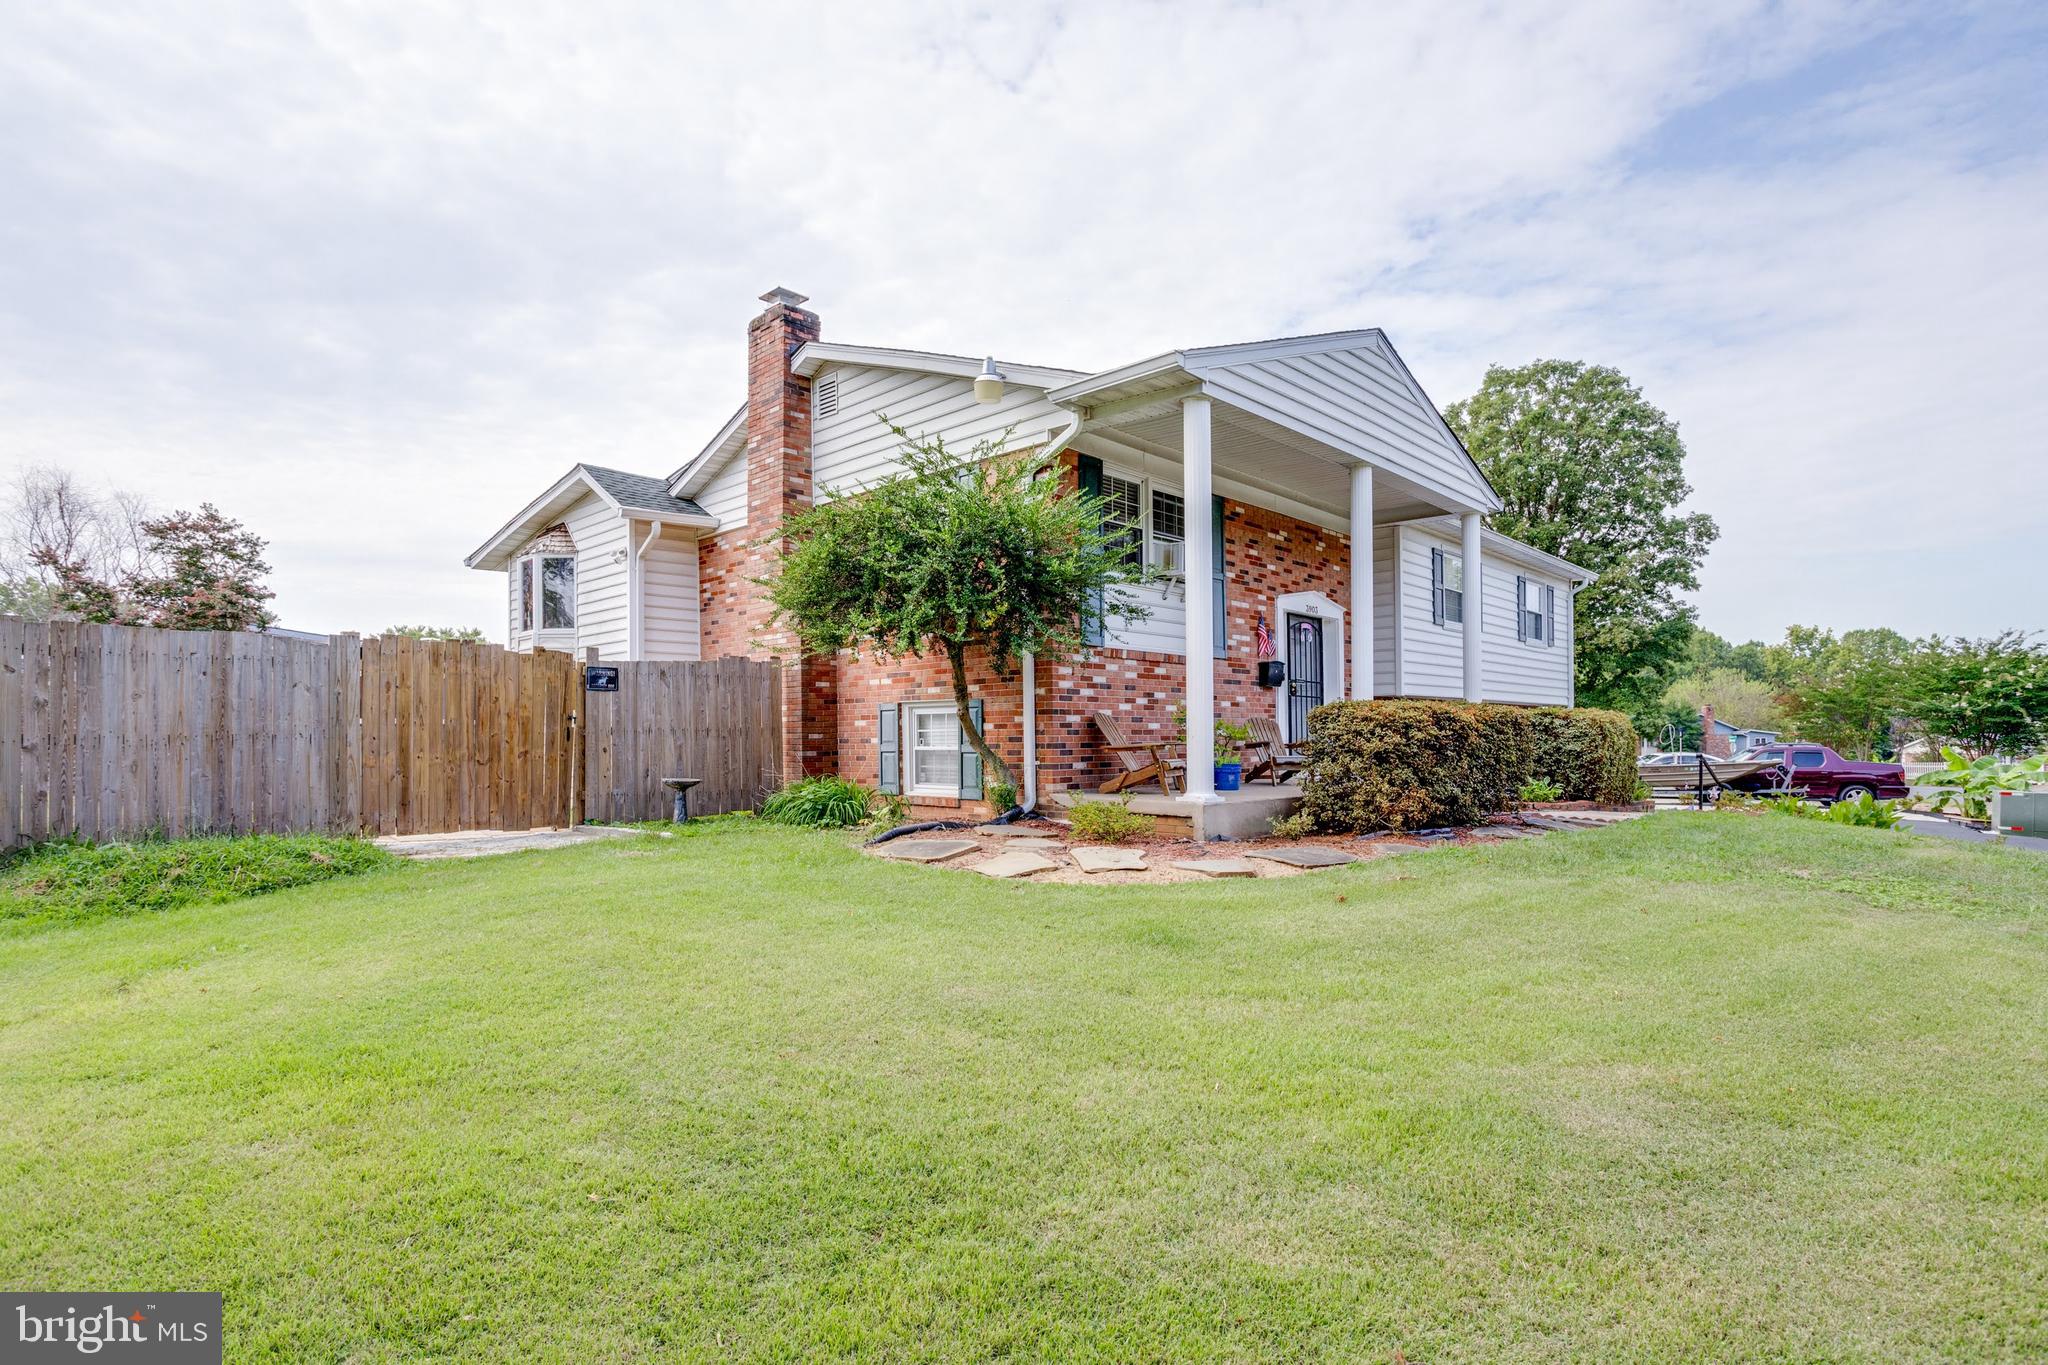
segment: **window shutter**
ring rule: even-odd
[[[1228,655],[1227,634],[1227,616],[1225,598],[1226,571],[1224,561],[1225,551],[1224,498],[1215,495],[1212,499],[1213,605],[1214,657],[1223,658]]]
[[[886,794],[898,794],[901,790],[901,767],[898,708],[894,706],[881,706],[878,715],[878,731],[880,739],[878,790]]]
[[[1433,624],[1442,625],[1446,623],[1445,578],[1444,554],[1441,547],[1431,547],[1431,607]]]
[[[1543,593],[1543,621],[1544,641],[1545,645],[1555,645],[1555,594],[1553,586],[1546,584]]]
[[[980,756],[972,747],[963,730],[960,748],[960,796],[964,799],[980,799],[983,795],[983,764]],[[983,702],[979,699],[970,699],[969,711],[975,730],[981,730],[983,719]]]
[[[1103,463],[1099,458],[1079,454],[1077,461],[1079,488],[1083,495],[1100,501],[1102,494]],[[1094,595],[1095,619],[1087,623],[1083,638],[1084,643],[1091,646],[1101,646],[1104,642],[1104,624],[1102,618],[1105,597],[1099,589]]]
[[[1526,607],[1526,589],[1528,581],[1525,576],[1517,575],[1515,579],[1515,611],[1518,641],[1526,642],[1528,638],[1528,613]]]

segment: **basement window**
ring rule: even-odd
[[[936,797],[959,797],[960,791],[962,734],[957,712],[951,704],[908,707],[910,739],[908,792],[912,795]]]

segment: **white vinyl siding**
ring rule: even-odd
[[[649,546],[640,559],[642,625],[639,658],[655,660],[696,660],[701,657],[698,541],[675,528],[669,528]],[[636,545],[648,535],[648,523],[635,523]]]
[[[1398,695],[1414,697],[1458,698],[1463,696],[1462,628],[1457,622],[1440,624],[1433,619],[1432,550],[1441,550],[1455,557],[1459,551],[1458,543],[1412,527],[1393,528],[1399,548],[1398,565],[1400,593],[1399,620],[1401,667]]]
[[[1150,614],[1144,619],[1134,621],[1113,617],[1105,624],[1104,647],[1182,656],[1185,652],[1187,587],[1183,579],[1164,578],[1144,585],[1125,588],[1113,594],[1111,600],[1145,608]],[[1142,471],[1106,460],[1103,469],[1106,493],[1110,480],[1125,481],[1136,485],[1135,506],[1141,509],[1151,506],[1151,494],[1164,494],[1173,500],[1169,508],[1178,505],[1180,530],[1184,541],[1187,517],[1179,483],[1156,478],[1148,480]],[[1205,515],[1196,529],[1207,533],[1211,524]],[[1210,600],[1210,590],[1202,590],[1200,600],[1206,605]],[[1139,529],[1149,530],[1149,523]]]
[[[1496,556],[1486,561],[1486,626],[1482,681],[1485,699],[1494,701],[1567,705],[1572,697],[1572,646],[1568,627],[1570,588],[1564,580],[1543,577],[1537,569]],[[1551,587],[1558,617],[1554,644],[1536,638],[1518,639],[1516,587],[1519,578],[1534,586],[1540,603],[1542,587]]]
[[[1020,446],[1038,444],[1049,430],[1065,426],[1068,414],[1047,401],[1042,390],[1011,383],[999,403],[983,404],[974,399],[969,378],[869,366],[835,364],[822,369],[816,381],[832,378],[837,384],[836,411],[814,417],[812,428],[813,483],[819,501],[864,487],[896,470],[900,440],[882,420],[882,416],[920,437],[942,437],[949,448],[967,451],[979,440],[997,438],[1014,426],[1013,442]]]
[[[577,617],[575,629],[565,632],[541,631],[542,647],[579,650],[595,646],[601,658],[620,659],[628,656],[629,577],[624,552],[630,553],[626,522],[594,493],[573,504],[564,520],[577,551]],[[551,643],[557,635],[566,637],[564,643]]]
[[[726,463],[695,496],[695,500],[706,512],[717,520],[719,533],[729,533],[746,525],[748,514],[747,464],[745,450],[740,450],[730,456]]]
[[[1373,608],[1375,627],[1373,635],[1373,688],[1375,697],[1394,696],[1398,689],[1395,667],[1398,625],[1395,610],[1398,588],[1395,553],[1396,531],[1391,527],[1376,527],[1373,536]]]
[[[1484,559],[1484,588],[1475,593],[1467,580],[1466,611],[1482,610],[1483,646],[1481,685],[1486,700],[1559,705],[1571,704],[1573,647],[1570,583],[1508,558],[1491,544]],[[1454,558],[1462,555],[1458,539],[1416,527],[1394,528],[1400,547],[1400,655],[1402,663],[1401,696],[1456,698],[1463,697],[1463,626],[1456,622],[1436,623],[1432,617],[1431,551],[1435,548]],[[1553,589],[1557,615],[1554,644],[1518,640],[1515,590],[1518,577]]]
[[[1279,422],[1423,485],[1480,506],[1493,506],[1493,494],[1382,339],[1350,349],[1242,360],[1213,366],[1197,362],[1200,377],[1217,398]]]

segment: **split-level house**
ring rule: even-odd
[[[1374,329],[1176,350],[1098,373],[825,340],[803,296],[776,289],[748,328],[746,400],[702,449],[663,477],[576,464],[467,557],[471,568],[505,575],[509,646],[590,651],[607,660],[781,657],[791,664],[785,687],[784,774],[837,772],[941,813],[986,802],[980,763],[962,741],[942,658],[802,659],[755,580],[773,569],[773,532],[812,500],[853,495],[897,467],[900,445],[889,424],[963,448],[989,438],[1057,460],[1064,477],[1102,499],[1106,516],[1157,579],[1130,591],[1149,611],[1143,619],[1114,619],[1082,656],[1028,661],[1005,676],[976,663],[973,700],[989,740],[1022,779],[1025,799],[1098,785],[1117,768],[1093,717],[1112,712],[1135,734],[1164,736],[1176,703],[1188,707],[1188,806],[1212,803],[1210,717],[1272,716],[1287,738],[1303,737],[1310,709],[1343,697],[1426,697],[1569,705],[1573,699],[1573,595],[1591,573],[1484,527],[1500,500],[1382,332]],[[1285,680],[1261,686],[1262,635]]]

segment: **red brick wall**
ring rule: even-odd
[[[1216,661],[1218,715],[1237,719],[1274,713],[1274,692],[1256,685],[1255,621],[1264,612],[1277,641],[1284,625],[1271,619],[1274,599],[1281,594],[1317,590],[1344,606],[1348,600],[1348,537],[1275,512],[1225,500],[1225,549],[1228,658]],[[1179,655],[1100,648],[1080,657],[1037,664],[1040,793],[1098,786],[1118,768],[1092,719],[1101,710],[1117,714],[1134,736],[1173,739],[1170,714],[1184,693],[1185,672]],[[877,780],[879,707],[902,702],[950,699],[950,677],[942,658],[879,662],[842,656],[838,663],[838,772],[871,785]],[[971,687],[983,701],[990,740],[1022,780],[1021,676],[1000,677],[980,658],[970,661]],[[1332,698],[1342,695],[1342,675],[1329,683]],[[1208,599],[1198,589],[1193,597],[1198,610]]]

